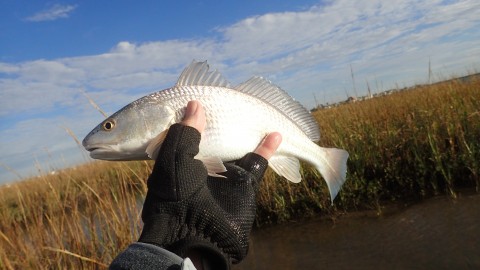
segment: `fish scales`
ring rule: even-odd
[[[252,96],[239,92],[233,92],[228,88],[204,86],[190,87],[185,87],[177,87],[161,92],[163,102],[174,110],[181,113],[176,115],[175,122],[179,122],[183,117],[185,105],[189,100],[196,100],[200,101],[205,109],[207,122],[200,146],[200,152],[201,156],[217,156],[223,160],[228,161],[241,158],[245,153],[255,148],[259,142],[258,138],[262,138],[269,133],[276,131],[286,134],[295,134],[295,136],[288,136],[284,138],[284,143],[278,148],[279,153],[297,154],[288,149],[289,144],[288,142],[290,137],[307,136],[293,122],[287,121],[284,115],[274,108],[270,106],[260,106],[260,101]],[[306,142],[312,143],[307,137]],[[177,97],[175,94],[182,93]]]
[[[90,151],[93,158],[112,160],[129,160],[154,158],[170,125],[182,121],[186,104],[192,100],[200,100],[205,110],[207,124],[200,143],[200,150],[196,158],[203,161],[211,175],[218,175],[212,163],[218,162],[235,160],[254,150],[263,138],[271,132],[281,132],[282,142],[274,156],[269,161],[269,166],[277,173],[295,183],[301,180],[299,159],[313,165],[321,174],[327,183],[332,199],[336,196],[346,177],[346,161],[349,155],[345,150],[332,148],[322,148],[315,143],[320,137],[318,126],[309,112],[282,90],[261,77],[255,77],[236,87],[231,87],[218,71],[210,71],[206,62],[193,62],[182,73],[176,85],[170,88],[146,96],[126,106],[101,123],[88,134],[83,142],[86,149]]]

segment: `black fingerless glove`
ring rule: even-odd
[[[218,268],[228,269],[231,263],[239,263],[247,254],[249,236],[255,216],[256,208],[256,194],[259,182],[262,178],[268,164],[267,160],[251,152],[233,164],[225,164],[228,171],[222,174],[227,178],[209,177],[205,167],[201,161],[194,159],[199,150],[200,134],[197,130],[191,127],[175,124],[170,129],[160,151],[152,173],[148,180],[148,191],[142,214],[144,225],[139,241],[160,246],[175,253],[181,257],[185,257],[193,251],[200,254]]]

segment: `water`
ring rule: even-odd
[[[465,195],[454,201],[444,197],[431,199],[425,202],[398,210],[392,213],[380,216],[370,213],[348,215],[338,218],[335,222],[317,219],[259,229],[253,233],[249,254],[245,260],[233,269],[381,269],[480,269],[480,195]]]

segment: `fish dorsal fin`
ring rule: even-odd
[[[266,79],[262,77],[252,77],[252,78],[234,88],[234,89],[258,98],[276,108],[295,123],[311,140],[317,142],[320,138],[320,133],[318,125],[316,121],[307,109],[306,109],[297,101],[296,101],[283,90]]]
[[[209,71],[209,66],[206,61],[202,62],[193,61],[190,65],[184,69],[179,78],[175,86],[210,86],[225,87],[229,87],[230,85],[220,72],[216,71],[218,70]]]

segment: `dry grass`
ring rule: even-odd
[[[137,238],[141,226],[139,216],[141,206],[135,194],[142,194],[146,192],[144,181],[150,170],[149,164],[137,162],[126,165],[121,163],[97,162],[62,171],[56,175],[50,175],[28,180],[0,189],[0,269],[76,269],[80,268],[93,269],[104,267],[121,249]]]
[[[296,185],[281,180],[272,175],[268,175],[262,187],[260,217],[260,222],[270,221],[277,222],[320,212],[326,214],[334,214],[339,211],[353,211],[361,209],[373,209],[381,213],[383,203],[401,201],[414,201],[435,195],[446,194],[455,199],[458,191],[466,189],[480,191],[480,81],[477,77],[465,82],[455,80],[428,86],[421,86],[389,95],[327,109],[318,110],[314,114],[318,121],[322,132],[321,145],[327,147],[336,147],[346,149],[349,153],[347,181],[338,195],[332,208],[330,204],[327,187],[312,168],[306,167],[303,172],[306,180]]]
[[[258,223],[277,222],[318,213],[331,216],[340,211],[351,211],[357,209],[376,209],[381,211],[381,205],[393,201],[419,199],[437,194],[447,194],[455,198],[459,189],[468,188],[478,190],[480,186],[479,174],[480,168],[480,81],[474,80],[468,82],[452,81],[400,92],[387,96],[318,111],[314,114],[321,126],[322,136],[321,145],[343,148],[350,152],[347,181],[332,207],[326,186],[318,174],[308,167],[302,171],[305,180],[298,184],[291,184],[268,172],[262,184],[259,200]],[[140,216],[142,199],[146,191],[145,181],[152,166],[152,162],[134,162],[124,163],[96,162],[62,171],[55,175],[38,177],[0,188],[0,269],[98,269],[106,267],[113,257],[130,243],[138,238],[141,227]]]

